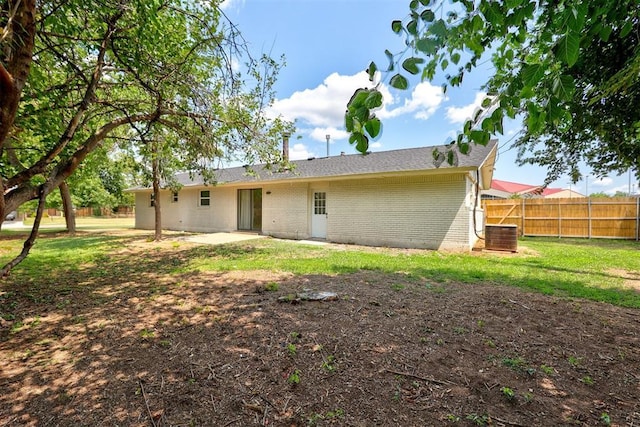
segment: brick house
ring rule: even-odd
[[[252,168],[256,175],[249,175],[243,166],[216,171],[217,185],[205,185],[199,177],[190,178],[188,173],[178,174],[177,179],[183,186],[179,192],[161,191],[163,229],[199,232],[218,232],[249,231],[286,239],[324,239],[331,242],[393,247],[471,250],[483,225],[480,204],[476,197],[477,191],[490,187],[496,156],[496,140],[485,146],[474,146],[469,155],[458,154],[458,165],[452,166],[445,161],[438,167],[434,166],[433,147],[426,147],[292,161],[293,167],[290,171],[272,172],[259,165]],[[151,188],[135,188],[135,228],[154,229],[154,212]]]

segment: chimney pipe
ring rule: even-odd
[[[329,149],[330,138],[331,138],[330,134],[328,134],[326,135],[327,147],[327,156],[328,158],[330,154]]]
[[[291,136],[287,133],[286,132],[283,136],[283,147],[282,149],[283,161],[288,162],[289,160],[289,136]]]

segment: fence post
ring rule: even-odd
[[[637,242],[640,238],[640,196],[636,198],[636,240]]]
[[[560,200],[562,199],[558,199],[558,238],[562,238],[562,224],[561,207]]]
[[[592,198],[588,197],[588,238],[591,239],[592,235],[592,214],[591,203],[591,199]]]
[[[521,220],[522,224],[521,231],[521,237],[524,237],[525,235],[525,209],[526,205],[524,197],[523,199],[521,199],[522,212],[521,213]]]

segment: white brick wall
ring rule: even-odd
[[[236,189],[227,187],[209,187],[200,189],[184,188],[178,192],[178,202],[172,202],[172,191],[162,190],[160,199],[162,212],[162,223],[163,229],[202,232],[234,231],[237,226],[237,212]],[[136,216],[135,227],[142,229],[154,229],[154,208],[149,206],[149,193],[136,193]],[[200,190],[210,190],[210,206],[199,206]]]
[[[276,237],[294,239],[305,239],[309,237],[309,214],[308,183],[292,183],[290,184],[266,185],[263,187],[262,224],[262,233]]]
[[[332,183],[327,195],[328,217],[328,240],[339,242],[384,246],[442,249],[469,249],[470,242],[469,231],[470,212],[467,206],[465,175],[376,179]]]
[[[464,173],[455,175],[382,178],[314,183],[264,184],[262,188],[262,233],[282,238],[305,239],[311,236],[311,195],[314,190],[326,191],[328,216],[327,241],[381,246],[467,250],[471,248],[476,239],[473,230],[473,205],[472,188]],[[169,229],[202,232],[233,231],[237,229],[237,187],[207,187],[211,194],[211,207],[198,207],[199,189],[183,188],[179,193],[179,202],[171,203],[171,191],[162,191],[163,228]],[[153,229],[153,208],[149,206],[149,193],[136,193],[136,228]]]

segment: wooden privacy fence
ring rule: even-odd
[[[596,198],[526,199],[484,200],[483,205],[485,213],[485,224],[512,224],[517,225],[520,236],[541,236],[589,238],[640,239],[640,198],[636,197],[626,198]]]
[[[120,206],[115,209],[100,207],[83,207],[75,209],[75,217],[90,217],[94,216],[115,217],[133,217],[135,213],[134,208],[127,206]],[[62,211],[54,208],[47,208],[46,212],[49,217],[59,217],[64,216]]]

